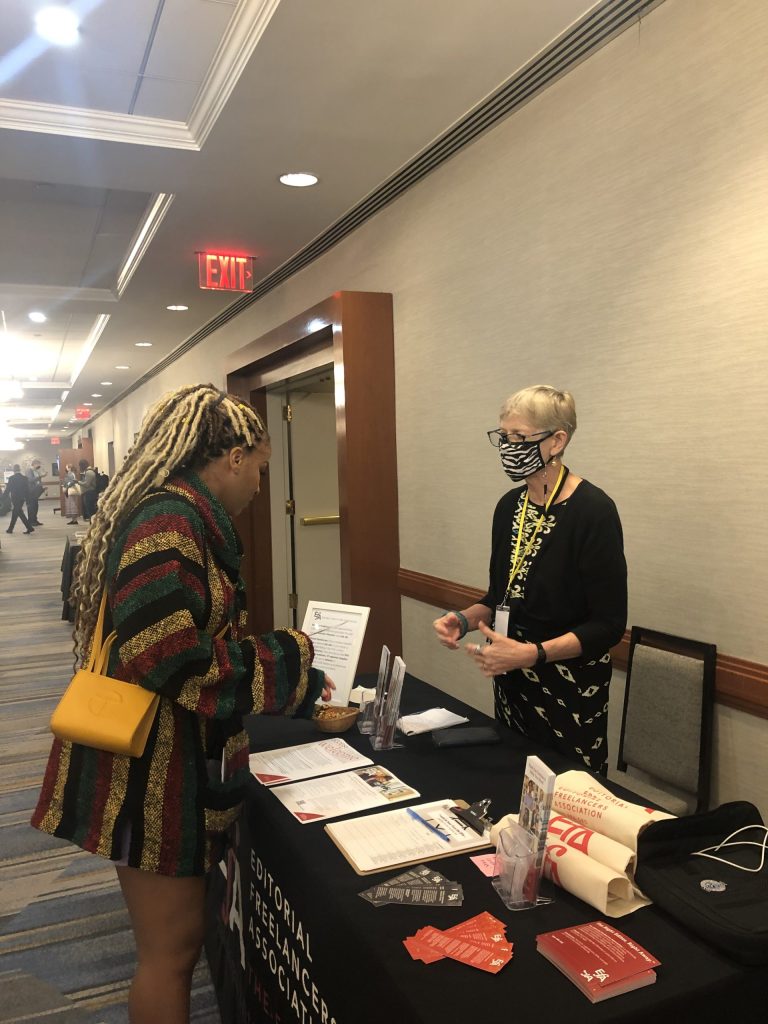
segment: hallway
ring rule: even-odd
[[[133,940],[112,864],[32,829],[28,824],[45,768],[51,737],[47,727],[50,714],[72,672],[71,625],[61,620],[60,567],[67,532],[73,540],[76,527],[68,527],[53,510],[54,501],[41,501],[40,518],[45,525],[27,537],[18,523],[14,535],[5,534],[10,518],[0,518],[0,705],[1,764],[0,793],[0,1023],[44,1021],[54,1024],[127,1024],[127,991],[133,968]],[[193,991],[192,1022],[216,1024],[219,1020],[205,962],[197,970]]]

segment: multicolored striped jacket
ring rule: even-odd
[[[109,606],[116,635],[109,675],[134,681],[161,694],[159,709],[143,755],[139,759],[116,755],[55,739],[32,825],[113,860],[127,859],[128,865],[165,876],[203,875],[210,867],[213,840],[238,816],[248,775],[248,739],[241,719],[251,712],[309,717],[324,684],[323,674],[310,668],[314,649],[305,634],[284,628],[257,638],[247,633],[244,585],[239,570],[243,549],[228,513],[200,479],[190,474],[174,479],[139,503],[120,532],[107,563]]]

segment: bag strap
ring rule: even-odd
[[[93,640],[87,667],[87,671],[100,673],[105,665],[111,646],[116,634],[112,633],[105,643],[103,633],[107,602],[107,588],[105,584],[103,591],[97,620],[93,636]],[[106,659],[104,656],[106,651]]]

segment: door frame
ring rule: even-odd
[[[376,672],[383,643],[395,653],[402,653],[401,603],[398,583],[399,555],[394,344],[392,295],[387,293],[340,291],[227,356],[227,391],[248,398],[266,418],[266,387],[284,379],[333,362],[338,467],[342,601],[372,608],[359,663],[360,672]],[[260,500],[253,502],[236,523],[244,543],[243,573],[248,590],[250,617],[255,632],[266,632],[273,628],[271,521],[268,484]],[[271,434],[278,435],[277,426],[266,424]],[[258,536],[258,550],[252,542]]]

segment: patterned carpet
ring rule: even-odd
[[[0,518],[0,823],[0,1024],[43,1021],[53,1024],[127,1024],[127,994],[134,963],[133,939],[112,864],[32,829],[28,824],[42,778],[50,743],[47,720],[72,672],[71,625],[61,619],[60,566],[67,532],[74,541],[75,527],[69,527],[53,514],[52,502],[42,502],[40,515],[45,525],[27,537],[18,522],[14,535],[6,535],[9,517]],[[207,967],[203,960],[195,974],[191,1020],[198,1024],[220,1024]]]

